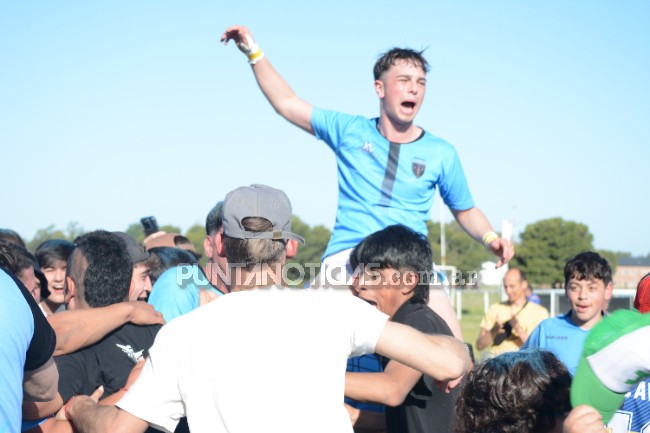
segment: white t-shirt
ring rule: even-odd
[[[273,287],[228,294],[164,326],[158,335],[139,378],[116,406],[148,422],[154,427],[172,432],[181,416],[187,416],[191,433],[214,432],[248,433],[257,432],[352,432],[351,424],[343,403],[346,364],[348,357],[374,352],[376,343],[389,317],[354,296],[332,296],[329,292]]]

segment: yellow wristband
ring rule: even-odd
[[[482,239],[485,246],[487,246],[495,240],[499,238],[498,234],[493,231],[490,231],[484,235]]]
[[[264,53],[258,46],[255,51],[250,53],[247,57],[248,57],[249,64],[253,65],[254,64],[258,61],[264,57]]]

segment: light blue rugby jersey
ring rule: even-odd
[[[314,108],[311,121],[316,137],[326,142],[335,153],[337,159],[339,191],[335,226],[324,257],[355,246],[367,236],[392,224],[402,224],[426,235],[426,226],[436,187],[440,188],[441,197],[447,206],[454,210],[466,210],[475,206],[458,156],[452,145],[426,131],[418,140],[405,144],[391,143],[377,131],[377,120],[322,109]]]

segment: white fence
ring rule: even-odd
[[[564,289],[535,289],[535,293],[540,297],[542,305],[548,309],[551,317],[569,311],[569,305],[566,299]],[[470,295],[475,296],[482,291],[483,296],[484,312],[486,312],[491,303],[490,298],[490,294],[502,293],[500,289],[486,290],[459,290],[452,287],[451,292],[451,299],[456,311],[459,321],[462,317],[463,305],[463,295]],[[633,303],[636,292],[636,289],[614,289],[612,298],[610,301],[608,311],[613,311],[619,309],[629,309],[633,308]]]

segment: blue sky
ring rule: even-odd
[[[650,3],[643,1],[424,1],[407,3],[381,0],[312,2],[292,0],[242,2],[133,0],[104,2],[44,1],[1,2],[0,9],[0,139],[2,151],[0,227],[11,227],[27,238],[51,223],[63,228],[73,220],[88,228],[124,229],[144,215],[155,215],[161,224],[176,224],[184,229],[203,221],[208,210],[229,191],[242,184],[265,183],[285,190],[293,202],[294,212],[309,224],[333,225],[337,198],[335,158],[325,144],[292,126],[275,114],[259,91],[243,55],[232,45],[223,48],[218,39],[228,25],[247,24],[270,60],[300,96],[317,106],[374,117],[379,111],[371,71],[378,54],[396,45],[422,49],[432,66],[424,105],[416,123],[453,144],[459,153],[476,202],[498,229],[502,219],[514,220],[516,233],[532,222],[557,216],[589,225],[596,247],[648,255],[650,124]],[[432,210],[433,219],[439,219],[439,199]]]

